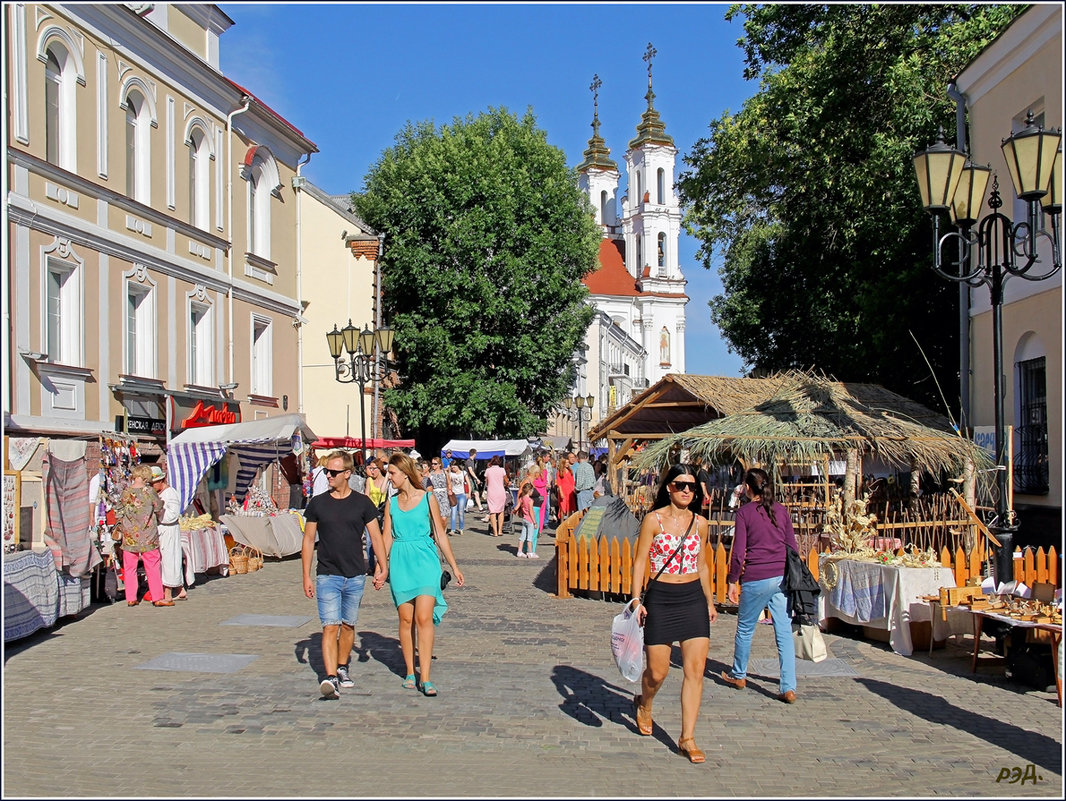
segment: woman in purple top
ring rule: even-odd
[[[791,704],[796,700],[795,653],[784,585],[787,547],[799,551],[788,510],[781,504],[774,501],[773,486],[767,473],[760,469],[749,469],[745,477],[745,494],[751,502],[744,504],[736,514],[734,538],[728,576],[727,597],[731,603],[739,604],[732,673],[721,672],[721,677],[726,683],[738,689],[746,687],[746,674],[752,639],[760,612],[768,607],[772,616],[780,666],[779,700]]]

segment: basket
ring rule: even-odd
[[[262,568],[264,561],[262,551],[252,546],[248,546],[246,550],[247,556],[247,573],[254,572]]]
[[[248,565],[249,559],[247,549],[242,545],[235,545],[229,552],[229,568],[232,573],[240,574],[244,574],[248,572]]]

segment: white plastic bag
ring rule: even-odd
[[[639,601],[632,599],[612,621],[611,648],[616,663],[623,677],[630,682],[639,682],[643,669],[644,646],[643,629],[639,623]]]
[[[793,622],[792,627],[796,658],[819,663],[827,658],[827,648],[818,626],[813,624]]]

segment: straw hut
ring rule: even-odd
[[[816,464],[829,459],[846,459],[845,496],[854,498],[863,458],[872,457],[917,475],[920,470],[936,475],[972,477],[974,469],[991,465],[986,453],[974,443],[958,434],[946,418],[917,403],[877,385],[834,381],[822,376],[792,370],[765,380],[773,390],[745,408],[660,440],[634,459],[637,467],[666,467],[680,449],[688,449],[690,459],[729,464],[737,460],[746,467],[758,464],[776,469],[782,465]]]

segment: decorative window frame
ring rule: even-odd
[[[130,271],[123,273],[123,352],[122,361],[124,374],[140,378],[156,379],[158,373],[158,350],[157,331],[154,322],[158,320],[157,283],[151,278],[145,265],[137,263]],[[138,355],[136,361],[136,369],[132,369],[129,350],[129,322],[126,308],[131,288],[144,294],[143,309],[139,307],[137,325]]]
[[[217,160],[209,123],[200,116],[189,118],[185,128],[184,143],[188,148],[190,156],[189,160],[190,202],[189,220],[196,227],[206,231],[210,225],[211,187],[212,163]],[[196,148],[193,136],[198,131],[200,135],[200,145]],[[193,185],[193,172],[195,168],[196,180]],[[196,156],[195,164],[192,160],[194,152]],[[195,197],[192,190],[194,184],[196,191]]]
[[[120,101],[119,105],[125,115],[129,114],[129,100],[131,93],[136,92],[141,99],[141,104],[136,116],[135,133],[135,185],[130,196],[139,203],[151,206],[151,182],[152,172],[151,149],[151,129],[158,128],[158,119],[154,94],[154,88],[138,76],[129,76],[123,82],[119,93]]]
[[[249,340],[250,394],[262,398],[273,397],[273,344],[274,322],[272,318],[254,313],[250,317]],[[264,332],[265,342],[258,346],[261,350],[257,353],[257,341],[256,332],[261,326]]]
[[[276,160],[268,148],[264,146],[253,146],[247,153],[242,166],[241,176],[247,183],[247,211],[246,230],[247,252],[255,255],[266,261],[270,261],[272,232],[271,219],[271,198],[281,198],[281,182]]]
[[[45,28],[38,37],[37,59],[47,65],[49,51],[53,52],[60,69],[59,85],[58,142],[57,165],[70,172],[77,172],[77,85],[86,86],[84,65],[81,51],[68,31],[60,26],[54,25]]]
[[[40,247],[41,319],[40,339],[43,354],[49,353],[48,328],[48,289],[49,273],[57,266],[70,274],[64,285],[62,308],[62,328],[60,332],[60,357],[55,360],[48,359],[49,364],[63,364],[74,367],[80,367],[85,364],[84,345],[84,259],[76,253],[70,240],[57,237],[49,245]]]
[[[215,307],[204,285],[198,284],[194,289],[186,293],[185,310],[186,330],[186,374],[188,378],[185,386],[215,386],[216,367],[214,355],[215,351]],[[204,341],[194,364],[194,339],[197,335],[198,326],[194,327],[192,323],[193,310],[197,308],[204,309]]]

